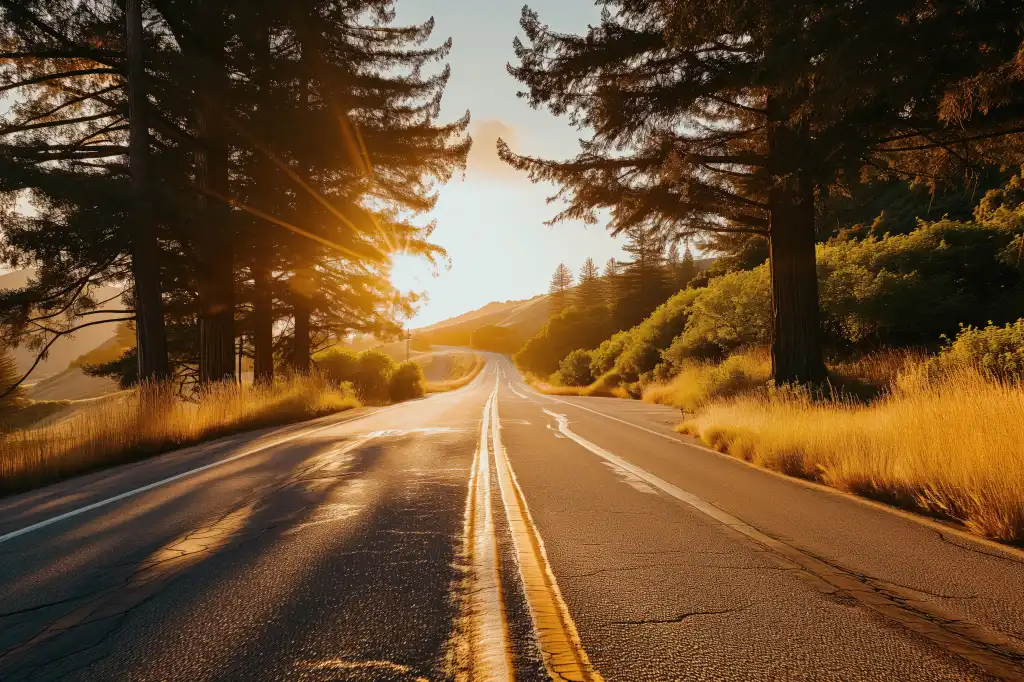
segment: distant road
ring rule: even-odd
[[[0,680],[665,680],[1024,680],[1024,553],[975,539],[953,528],[780,476],[706,450],[672,432],[679,413],[665,408],[614,399],[548,397],[533,392],[504,357],[490,355],[484,372],[465,389],[395,406],[235,437],[0,500]]]

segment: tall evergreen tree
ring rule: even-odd
[[[0,323],[11,340],[45,346],[53,337],[103,320],[83,316],[103,312],[89,294],[99,284],[130,281],[137,234],[155,238],[158,262],[144,273],[156,278],[175,376],[210,381],[233,376],[235,337],[247,338],[262,382],[273,380],[274,358],[293,358],[350,331],[396,333],[396,316],[409,314],[413,297],[399,295],[388,281],[388,258],[400,252],[444,259],[445,253],[429,241],[434,226],[413,222],[433,207],[437,188],[466,162],[468,115],[451,123],[439,123],[439,105],[450,72],[428,66],[445,58],[451,43],[428,47],[433,24],[396,28],[392,1],[366,0],[344,3],[314,0],[296,4],[215,0],[98,0],[66,2],[0,0],[0,35],[9,49],[0,62],[0,85],[15,95],[15,105],[0,116],[0,189],[5,225],[0,255],[12,267],[36,266],[39,272],[29,288],[0,295]],[[307,283],[309,343],[297,343],[279,332],[285,326],[294,333],[293,285],[304,277]],[[145,352],[134,352],[105,369],[130,382],[150,372]],[[144,11],[131,55],[144,54],[143,78],[125,81],[128,26],[139,27],[138,8]],[[148,114],[149,165],[144,157],[142,114]],[[26,198],[39,213],[31,218],[18,208]]]
[[[982,155],[1012,159],[1018,154],[1012,139],[1022,128],[1017,61],[1022,36],[1015,3],[1005,0],[980,3],[866,0],[840,5],[816,0],[795,3],[731,0],[714,6],[683,0],[603,0],[602,21],[584,36],[551,32],[533,11],[524,8],[522,25],[530,45],[515,41],[518,64],[509,71],[527,86],[530,104],[545,107],[593,133],[574,160],[562,162],[516,155],[499,141],[501,156],[536,180],[556,182],[569,206],[555,218],[596,221],[600,209],[612,208],[614,232],[638,226],[676,237],[716,233],[765,235],[770,242],[774,308],[773,365],[779,382],[823,380],[814,251],[815,198],[871,167],[891,174],[951,175]]]
[[[575,304],[582,307],[593,307],[602,303],[600,271],[593,258],[588,257],[582,265],[577,279],[578,283],[574,293]]]
[[[560,263],[556,268],[551,278],[549,288],[549,293],[550,297],[549,306],[550,315],[553,316],[560,314],[569,304],[569,292],[572,286],[574,277],[570,268],[564,263]]]
[[[622,248],[630,256],[629,260],[621,264],[621,272],[616,276],[614,300],[612,306],[613,321],[618,329],[628,329],[646,318],[654,309],[668,298],[670,289],[665,266],[665,245],[662,238],[646,229],[635,227],[626,232],[626,240]]]

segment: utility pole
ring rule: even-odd
[[[406,328],[406,361],[408,362],[410,358],[411,329]]]

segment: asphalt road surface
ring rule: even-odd
[[[493,355],[479,378],[462,390],[378,410],[364,409],[309,423],[238,436],[65,482],[32,493],[0,499],[0,679],[7,680],[903,680],[1024,680],[1024,554],[967,536],[954,528],[751,467],[673,434],[677,412],[644,404],[610,399],[542,397],[524,384],[508,360]]]

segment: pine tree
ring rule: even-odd
[[[588,257],[581,266],[578,278],[578,284],[574,293],[574,303],[580,307],[593,307],[602,303],[602,283],[599,268],[591,257]]]
[[[549,287],[549,296],[550,294],[549,307],[550,315],[554,316],[559,314],[569,306],[569,293],[573,283],[573,276],[572,272],[566,264],[560,263],[556,268],[552,276]]]
[[[621,265],[621,270],[616,279],[612,315],[617,329],[628,329],[640,322],[669,297],[669,285],[666,275],[664,241],[649,230],[641,228],[632,228],[627,231],[623,250],[630,255],[630,259]]]
[[[130,281],[138,234],[156,241],[158,262],[145,269],[159,288],[170,360],[177,379],[210,381],[233,376],[235,339],[247,340],[261,381],[272,381],[275,357],[293,359],[351,331],[386,334],[398,332],[397,317],[410,314],[415,297],[399,295],[388,282],[388,258],[401,251],[437,261],[447,256],[429,240],[434,226],[413,222],[436,203],[436,188],[466,163],[468,115],[451,123],[439,123],[439,105],[450,72],[429,73],[428,64],[445,59],[451,43],[428,47],[433,24],[396,28],[392,3],[385,0],[226,3],[221,0],[92,1],[85,3],[0,0],[0,35],[9,51],[0,66],[0,84],[16,95],[15,105],[0,115],[0,189],[5,230],[2,256],[9,266],[37,265],[39,276],[24,290],[0,294],[0,322],[8,339],[43,349],[56,335],[105,321],[86,317],[104,304],[89,297],[96,284]],[[308,344],[275,332],[287,323],[295,330],[293,284],[306,280]],[[150,365],[144,349],[105,368],[128,382],[152,372],[129,364]],[[12,198],[29,194],[39,215],[26,219]],[[145,12],[128,60],[126,29],[140,25],[139,8]],[[138,55],[145,56],[143,79],[130,77],[140,69]]]
[[[516,155],[499,141],[500,155],[536,181],[555,182],[569,206],[554,218],[596,221],[600,210],[611,209],[613,232],[641,226],[673,239],[716,233],[765,235],[770,241],[774,312],[773,361],[776,380],[815,382],[823,379],[815,265],[815,200],[818,193],[858,179],[865,168],[896,174],[952,176],[980,157],[1018,160],[1012,138],[1021,128],[1018,54],[1021,44],[1014,2],[953,2],[937,6],[925,0],[896,3],[873,0],[837,6],[833,3],[732,0],[709,7],[683,0],[603,0],[602,21],[584,36],[551,32],[530,9],[524,9],[522,25],[530,45],[515,41],[518,64],[509,71],[526,86],[531,105],[546,107],[592,133],[575,159],[562,162]]]
[[[681,261],[680,261],[676,275],[676,289],[679,290],[685,289],[690,283],[699,273],[698,267],[695,261],[691,250],[687,244]]]

